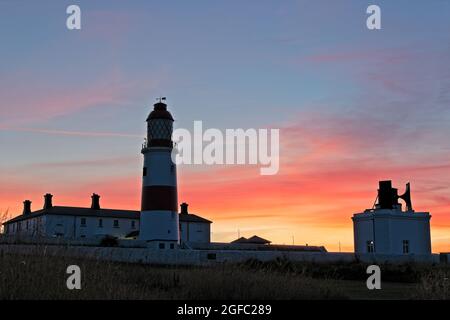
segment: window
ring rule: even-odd
[[[403,254],[408,254],[409,252],[409,240],[403,240]]]
[[[20,231],[21,229],[21,222],[18,222],[18,226],[17,231]]]
[[[131,222],[131,228],[134,229],[135,229],[135,222],[133,219]]]
[[[147,174],[147,168],[145,167],[143,167],[143,176],[146,176]]]
[[[159,243],[159,249],[165,249],[165,244],[163,243]]]
[[[81,218],[80,223],[81,226],[84,227],[86,226],[86,218]]]
[[[26,230],[30,229],[29,228],[29,222],[27,219],[26,224]]]
[[[374,251],[374,242],[372,241],[367,241],[367,252],[369,253],[373,253]]]
[[[103,227],[103,220],[102,219],[98,219],[98,227],[101,228]]]
[[[173,243],[170,244],[170,249],[174,249],[175,247]]]
[[[119,221],[118,220],[114,220],[113,222],[113,226],[114,228],[118,228],[119,226]]]
[[[82,238],[83,238],[87,237],[84,235],[79,236]]]

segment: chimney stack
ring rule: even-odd
[[[44,209],[49,209],[53,207],[52,203],[52,199],[53,195],[49,193],[48,193],[44,195],[44,205],[43,209],[46,210]]]
[[[184,214],[188,214],[188,204],[184,202],[180,205],[181,208],[181,212],[179,213]]]
[[[32,213],[31,212],[31,203],[33,203],[29,200],[26,200],[22,203],[24,204],[23,213],[24,215]]]
[[[100,209],[100,205],[99,201],[100,197],[98,194],[93,193],[91,197],[92,199],[91,209],[98,210]]]

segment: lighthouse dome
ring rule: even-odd
[[[167,110],[167,104],[166,104],[162,102],[158,102],[154,104],[154,110],[152,111],[151,112],[148,117],[147,120],[148,121],[152,119],[166,119],[174,121],[174,120],[170,112],[168,111]]]

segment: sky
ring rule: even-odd
[[[140,206],[142,156],[139,151],[146,131],[145,119],[157,97],[166,95],[176,128],[193,128],[193,121],[202,120],[204,128],[280,128],[280,169],[277,175],[261,176],[255,165],[212,166],[179,166],[178,171],[179,202],[188,202],[190,211],[212,220],[212,241],[231,241],[240,236],[258,235],[277,243],[323,245],[330,251],[353,251],[352,214],[373,207],[379,180],[391,179],[401,193],[407,181],[411,183],[413,205],[416,211],[430,211],[433,252],[450,250],[450,2],[442,0],[420,1],[236,1],[101,1],[26,1],[0,0],[0,211],[7,211],[13,216],[21,213],[23,200],[31,199],[33,211],[42,207],[44,193],[53,193],[55,205],[89,206],[92,192],[100,193],[102,207],[139,210]],[[66,7],[75,3],[81,7],[81,30],[67,30]],[[381,30],[368,30],[366,9],[371,3],[381,7]]]

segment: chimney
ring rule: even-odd
[[[181,212],[179,213],[184,214],[188,214],[188,204],[184,202],[180,205],[181,208]]]
[[[399,205],[398,200],[399,196],[398,195],[398,189],[392,187],[392,182],[391,180],[388,180],[384,181],[379,181],[378,198],[378,204],[380,209],[395,209]]]
[[[100,209],[100,205],[99,201],[100,197],[98,194],[93,193],[91,197],[92,199],[91,209],[98,210]]]
[[[43,209],[46,210],[44,209],[49,209],[53,207],[52,203],[52,199],[53,195],[49,193],[48,193],[44,195],[44,205]]]
[[[26,200],[23,202],[24,206],[23,213],[24,215],[32,213],[31,212],[31,204],[32,202],[30,200]]]

